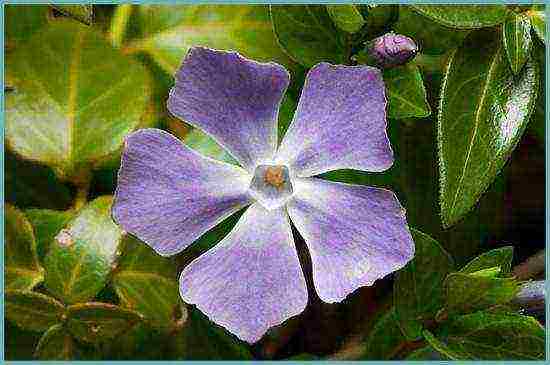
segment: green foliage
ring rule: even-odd
[[[544,358],[545,346],[545,331],[537,321],[531,317],[506,313],[494,314],[483,312],[479,312],[459,317],[451,321],[442,329],[440,334],[435,336],[428,331],[424,331],[424,337],[432,347],[444,355],[453,360],[540,360]]]
[[[62,303],[49,296],[36,292],[21,290],[7,290],[4,295],[5,305],[5,310],[6,318],[24,329],[41,332],[46,330],[57,323],[62,320],[65,313],[65,308]]]
[[[514,75],[520,72],[530,55],[531,47],[531,23],[528,17],[523,14],[515,14],[513,17],[507,20],[502,27],[503,31],[503,35],[504,47]]]
[[[88,4],[88,5],[82,4],[84,5],[68,5],[55,4],[53,7],[67,16],[68,16],[85,24],[90,25],[93,20],[93,5]]]
[[[30,290],[36,285],[44,279],[44,270],[41,266],[38,261],[36,246],[36,242],[32,227],[22,212],[10,205],[5,205],[5,234],[5,244],[4,248],[6,253],[5,257],[4,286],[5,290]]]
[[[28,209],[24,212],[34,229],[34,231],[37,243],[37,250],[39,259],[43,261],[49,249],[50,244],[54,241],[55,236],[60,232],[74,216],[74,211],[61,211],[45,209]]]
[[[35,357],[41,360],[56,360],[67,361],[73,359],[73,349],[75,345],[71,336],[63,324],[56,324],[49,328],[43,335],[37,345],[35,353]]]
[[[495,267],[499,267],[501,275],[506,275],[510,273],[513,256],[513,247],[509,246],[495,249],[482,254],[472,260],[459,270],[460,273],[469,274],[474,273],[478,271]]]
[[[100,197],[91,202],[79,211],[76,216],[68,225],[66,229],[60,232],[50,246],[49,252],[45,259],[46,276],[44,284],[47,289],[57,297],[67,303],[75,303],[88,300],[94,297],[105,285],[116,257],[117,246],[122,236],[121,230],[112,220],[110,216],[112,197]]]
[[[355,5],[349,4],[350,5],[326,5],[327,11],[332,20],[337,27],[342,30],[349,33],[354,33],[359,31],[365,23],[365,21],[363,17]]]
[[[430,115],[431,110],[427,100],[426,92],[419,68],[413,64],[410,64],[393,68],[384,71],[383,75],[386,87],[388,102],[387,114],[389,118],[398,119],[414,117],[422,118]]]
[[[417,230],[411,230],[415,244],[415,257],[401,270],[397,274],[394,286],[394,293],[395,317],[407,338],[413,340],[420,337],[424,322],[434,317],[437,311],[443,304],[443,282],[448,273],[453,270],[453,261],[447,252],[431,237]]]
[[[546,25],[545,16],[545,12],[543,11],[542,11],[533,10],[526,13],[529,17],[533,28],[536,34],[541,42],[545,43]]]
[[[101,160],[121,146],[125,135],[136,127],[143,112],[148,95],[148,74],[145,68],[112,48],[97,32],[75,22],[68,21],[56,24],[37,34],[6,59],[6,79],[16,90],[6,95],[6,138],[8,146],[23,157],[45,163],[55,168],[57,173],[64,178],[79,179],[83,167]]]
[[[112,279],[113,286],[123,306],[134,310],[142,314],[145,320],[150,321],[154,326],[168,328],[174,325],[176,310],[180,303],[176,267],[173,259],[161,257],[143,242],[131,237],[125,237],[121,243],[120,248],[121,255],[117,262],[117,266]]]
[[[413,9],[423,15],[428,17],[433,20],[449,27],[463,29],[472,29],[493,26],[504,22],[508,13],[507,9],[505,5],[412,5]]]
[[[270,11],[274,29],[280,44],[291,57],[297,62],[307,67],[310,67],[320,62],[324,61],[336,64],[340,64],[345,63],[345,38],[343,34],[336,29],[325,7],[321,5],[270,5]]]
[[[517,77],[512,74],[500,43],[492,37],[492,33],[473,33],[458,50],[453,51],[446,69],[441,92],[438,120],[438,135],[441,191],[440,202],[443,225],[448,227],[454,224],[473,208],[481,195],[493,181],[517,144],[529,120],[536,99],[538,84],[538,66],[530,60]]]
[[[6,4],[4,8],[5,12],[5,35],[8,45],[8,50],[12,47],[16,47],[18,42],[20,43],[26,40],[32,35],[38,31],[48,23],[48,17],[49,7],[46,5],[22,5]],[[10,42],[12,45],[10,48]]]
[[[388,311],[378,318],[365,343],[365,348],[360,360],[391,360],[396,356],[399,345],[405,341],[405,339],[401,331],[398,320],[394,308],[390,308]]]

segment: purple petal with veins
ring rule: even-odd
[[[286,163],[293,169],[295,174],[301,177],[307,177],[333,170],[347,168],[374,172],[388,169],[393,164],[393,153],[386,132],[386,105],[385,88],[380,70],[367,66],[336,66],[326,63],[320,63],[309,71],[294,118],[283,140],[276,159],[280,163]]]
[[[185,248],[207,231],[238,210],[251,203],[247,192],[251,177],[242,168],[204,157],[192,150],[168,133],[158,129],[143,129],[129,135],[126,140],[118,177],[118,184],[112,210],[115,221],[126,231],[136,236],[164,256],[175,254]]]
[[[321,299],[326,302],[339,302],[359,287],[372,284],[376,280],[403,267],[414,256],[414,244],[406,222],[404,210],[393,193],[384,189],[330,182],[315,178],[306,178],[294,180],[295,195],[286,207],[292,221],[304,239],[309,249],[312,261],[314,285]]]
[[[206,48],[196,47],[190,50],[176,75],[176,85],[172,88],[168,101],[168,109],[176,116],[209,134],[235,157],[238,162],[250,172],[258,162],[272,159],[276,149],[278,108],[289,82],[289,73],[281,66],[274,63],[259,63],[245,58],[236,53],[211,50]]]
[[[213,321],[225,327],[241,339],[251,343],[258,341],[270,327],[280,324],[289,318],[302,312],[307,303],[307,293],[305,279],[297,255],[287,214],[281,209],[268,211],[257,203],[248,208],[232,231],[215,247],[192,262],[185,268],[180,277],[180,294],[185,302],[195,305]]]

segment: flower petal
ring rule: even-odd
[[[277,156],[277,162],[289,164],[297,176],[307,177],[333,170],[346,168],[377,172],[389,168],[393,162],[393,153],[386,132],[386,102],[384,85],[380,70],[367,66],[336,66],[326,63],[320,63],[311,69],[308,73],[299,103],[291,125],[284,138]]]
[[[243,340],[253,343],[259,340],[271,326],[277,325],[289,318],[302,312],[307,303],[307,292],[305,280],[297,255],[287,214],[281,209],[268,211],[257,203],[248,208],[232,231],[215,247],[195,260],[185,268],[180,277],[180,294],[185,302],[195,305],[213,321],[223,326]]]
[[[200,47],[195,47],[190,49],[182,65],[176,75],[176,82],[170,93],[168,104],[169,111],[176,116],[209,134],[239,161],[243,167],[251,171],[259,161],[270,160],[274,157],[277,141],[277,124],[278,110],[283,94],[289,83],[289,73],[281,66],[274,63],[259,63],[245,58],[234,52],[217,51]]]
[[[288,211],[292,221],[305,240],[312,259],[313,277],[316,290],[323,301],[331,303],[341,301],[349,294],[361,286],[372,285],[374,281],[404,266],[414,256],[414,244],[406,222],[404,210],[393,193],[388,190],[363,186],[330,182],[314,178],[294,179],[295,195],[288,205]]]
[[[161,255],[166,256],[174,254],[184,249],[204,233],[238,210],[250,203],[250,199],[247,193],[250,176],[241,168],[204,157],[186,146],[173,136],[159,129],[141,129],[129,135],[125,143],[112,212],[115,220],[122,228],[145,242]]]

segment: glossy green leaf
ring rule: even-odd
[[[488,276],[486,271],[482,270],[483,272],[478,271],[470,274],[458,273],[453,273],[447,276],[444,283],[445,289],[446,303],[445,305],[447,313],[468,313],[498,305],[505,304],[512,300],[520,290],[519,282],[512,278],[495,278],[493,271]]]
[[[401,330],[393,308],[391,308],[388,312],[384,313],[376,322],[369,335],[365,343],[365,348],[364,352],[359,360],[391,360],[396,356],[399,345],[406,341],[406,339],[403,335]]]
[[[320,5],[270,5],[270,11],[274,29],[280,44],[293,59],[306,67],[310,67],[320,62],[325,61],[335,64],[342,64],[346,63],[345,56],[345,44],[343,35],[335,27],[330,18],[324,6]]]
[[[76,338],[86,342],[95,343],[108,341],[114,338],[118,335],[127,331],[142,319],[140,315],[134,311],[122,308],[112,304],[91,302],[91,303],[78,304],[68,307],[67,312],[67,326],[69,330]]]
[[[93,4],[72,5],[68,5],[54,4],[52,6],[56,9],[61,12],[65,15],[81,22],[88,25],[92,24],[93,18]]]
[[[23,213],[11,205],[6,204],[4,222],[5,226],[5,265],[4,278],[5,282],[4,287],[7,290],[29,290],[43,280],[44,276],[44,270],[39,263],[37,254],[35,237],[31,225]]]
[[[44,259],[48,251],[50,244],[61,229],[63,229],[74,215],[74,211],[61,211],[45,209],[25,209],[25,214],[32,225],[33,226],[36,239],[38,256],[40,260]]]
[[[178,277],[175,263],[173,259],[162,257],[144,243],[132,237],[125,237],[120,246],[121,253],[112,281],[115,290],[121,301],[121,305],[134,310],[142,314],[146,320],[151,322],[154,326],[170,328],[174,325],[176,309],[180,304],[178,284]]]
[[[11,291],[9,290],[5,292],[4,298],[5,312],[6,318],[24,329],[35,331],[44,331],[61,321],[62,321],[65,310],[65,307],[60,302],[49,296],[37,292],[16,290]]]
[[[481,195],[493,181],[505,163],[521,137],[533,110],[538,88],[538,69],[536,64],[530,59],[519,75],[513,76],[500,41],[494,39],[491,32],[478,33],[469,36],[461,48],[452,53],[444,77],[440,99],[438,121],[438,142],[440,181],[440,202],[443,225],[449,227],[458,221],[471,210]]]
[[[475,258],[458,271],[465,274],[476,272],[480,270],[488,269],[499,266],[501,274],[505,275],[511,271],[511,267],[513,256],[513,246],[505,246],[505,247],[494,249],[484,253]]]
[[[433,319],[436,313],[444,304],[443,291],[443,282],[448,273],[453,269],[453,261],[447,252],[431,237],[419,231],[411,229],[415,245],[415,256],[404,268],[397,272],[393,290],[395,310],[395,317],[407,338],[413,340],[420,337],[423,324],[426,320]]]
[[[38,343],[34,356],[40,360],[65,360],[65,361],[73,359],[73,351],[74,345],[72,337],[63,324],[58,324],[49,328],[43,335]]]
[[[530,132],[535,135],[540,142],[544,143],[546,136],[546,117],[545,113],[546,103],[546,92],[545,88],[546,78],[546,54],[544,46],[534,45],[532,57],[539,66],[540,73],[539,82],[539,89],[535,109],[533,113],[529,127]]]
[[[545,332],[543,328],[534,318],[525,316],[507,313],[495,313],[478,312],[472,314],[461,316],[446,323],[440,334],[435,336],[427,331],[423,334],[433,348],[453,360],[502,360],[506,361],[517,360],[543,360],[545,351]]]
[[[426,92],[419,68],[413,64],[405,65],[385,70],[383,74],[388,100],[387,112],[389,118],[396,119],[415,117],[421,118],[429,116],[431,112],[429,104],[427,100]]]
[[[149,92],[147,72],[145,68],[111,47],[102,36],[91,28],[72,21],[60,21],[39,33],[8,57],[6,61],[6,78],[15,88],[14,92],[7,93],[5,101],[6,125],[6,141],[8,146],[23,157],[41,162],[54,167],[60,176],[69,178],[85,165],[99,161],[118,149],[122,145],[124,137],[137,126],[145,107]]]
[[[540,40],[544,43],[546,43],[545,38],[546,29],[545,12],[541,11],[532,10],[527,12],[527,14],[529,17],[534,30]]]
[[[396,33],[405,35],[411,37],[417,44],[423,54],[442,54],[451,49],[459,47],[470,32],[470,30],[451,29],[433,21],[423,16],[412,10],[410,6],[399,5],[399,18],[392,28]]]
[[[45,166],[32,161],[21,159],[12,152],[6,150],[4,154],[4,177],[5,201],[15,205],[21,208],[34,207],[39,207],[53,209],[65,209],[69,208],[72,202],[72,195],[70,189],[59,181],[52,170]]]
[[[428,345],[428,346],[423,347],[412,352],[404,359],[407,361],[421,361],[432,360],[430,361],[437,360],[448,360],[448,358],[434,349],[432,346]]]
[[[117,246],[122,236],[122,232],[111,219],[111,206],[112,198],[104,196],[96,199],[82,208],[64,230],[58,233],[54,242],[50,245],[50,249],[45,261],[46,272],[45,285],[50,292],[67,303],[73,303],[85,301],[91,299],[104,287],[116,256]]]
[[[135,8],[135,16],[129,20],[138,28],[138,35],[130,40],[126,47],[126,52],[144,52],[148,54],[169,74],[173,74],[179,66],[191,46],[203,46],[215,49],[234,50],[249,58],[261,61],[274,61],[287,65],[289,60],[277,43],[270,22],[267,6],[243,5],[163,5],[141,5]]]
[[[448,27],[463,29],[472,29],[493,26],[504,22],[507,16],[508,12],[505,5],[476,5],[468,4],[466,5],[411,5],[414,10],[427,17]]]
[[[349,33],[355,33],[359,31],[365,23],[365,21],[363,17],[355,5],[351,4],[341,4],[337,5],[326,5],[327,11],[332,20],[337,27],[342,30]]]
[[[530,55],[531,47],[531,24],[529,18],[523,14],[515,14],[512,18],[508,19],[502,27],[504,47],[513,72],[515,74],[519,73]]]
[[[178,335],[177,345],[178,347],[178,360],[251,360],[252,358],[248,345],[240,341],[224,329],[211,322],[208,318],[195,308],[188,310],[188,317],[185,325],[182,331]]]
[[[48,17],[49,7],[46,5],[33,5],[11,4],[6,4],[4,8],[5,30],[6,45],[8,50],[16,47],[18,42],[22,42],[26,40],[31,36],[38,31],[48,23]]]

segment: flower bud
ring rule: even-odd
[[[418,50],[416,43],[410,38],[406,36],[390,32],[376,38],[367,44],[367,52],[371,59],[381,68],[390,68],[405,64],[415,56]]]

